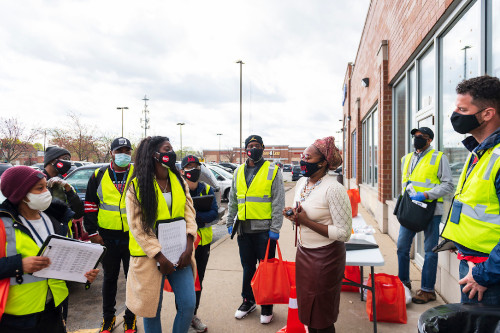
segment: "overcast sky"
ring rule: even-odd
[[[306,146],[319,137],[334,135],[341,145],[340,122],[342,115],[342,85],[347,63],[354,60],[370,0],[334,1],[318,0],[186,1],[36,1],[0,1],[0,117],[16,117],[29,126],[54,127],[66,125],[68,111],[81,114],[82,121],[111,136],[121,136],[121,113],[117,108],[125,105],[124,135],[137,142],[144,134],[140,121],[144,107],[144,95],[149,98],[148,106],[151,124],[148,134],[170,136],[174,149],[180,147],[178,122],[185,122],[182,130],[183,145],[197,149],[218,149],[220,132],[222,149],[239,145],[239,65],[236,60],[243,59],[243,139],[250,134],[260,134],[267,145],[286,144],[293,146]]]

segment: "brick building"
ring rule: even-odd
[[[465,137],[454,132],[449,119],[455,107],[455,86],[464,79],[486,74],[500,76],[500,1],[494,0],[389,0],[372,0],[369,8],[355,61],[347,65],[344,83],[344,93],[343,116],[345,183],[349,188],[359,188],[363,206],[373,214],[381,231],[397,240],[400,225],[392,212],[397,198],[401,191],[401,157],[412,151],[411,129],[423,126],[431,127],[436,134],[432,146],[448,155],[455,185],[468,152],[460,143]],[[436,290],[449,302],[460,302],[460,293],[458,283],[458,261],[455,255],[442,251],[439,255],[439,263]],[[423,235],[418,234],[415,241],[414,256],[417,265],[423,265]],[[445,201],[446,212],[451,201],[449,196]]]
[[[267,160],[274,162],[280,162],[284,164],[298,164],[300,160],[300,154],[304,151],[305,147],[290,147],[287,145],[266,145],[263,156]],[[232,150],[211,150],[203,150],[203,156],[206,162],[223,162],[232,161],[239,164],[239,147],[233,147]],[[244,148],[242,148],[242,161],[246,160],[246,154]]]

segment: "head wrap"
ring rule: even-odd
[[[342,158],[339,150],[335,144],[335,139],[333,136],[329,136],[322,139],[317,139],[313,144],[325,158],[328,164],[328,169],[333,170],[337,169],[342,163]]]

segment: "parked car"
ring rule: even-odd
[[[234,172],[235,169],[237,169],[238,165],[234,164],[235,163],[226,162],[222,162],[220,163],[219,164],[219,165],[230,169]]]
[[[231,188],[233,175],[220,167],[219,167],[215,165],[208,165],[208,167],[215,177],[218,182],[219,187],[221,192],[221,199],[227,201],[229,197],[229,193]]]
[[[300,166],[296,165],[297,166],[293,166],[292,171],[292,181],[297,181],[302,175]]]
[[[109,165],[109,163],[100,163],[94,164],[85,165],[68,172],[68,174],[64,179],[71,185],[72,185],[78,195],[83,202],[84,200],[88,182],[91,176],[95,171],[97,169],[104,166]]]
[[[0,163],[0,175],[6,170],[11,167],[12,167],[12,164],[10,163]]]
[[[291,172],[292,170],[292,165],[290,164],[284,164],[283,168],[283,172]]]

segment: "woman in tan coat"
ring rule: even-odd
[[[130,230],[130,241],[129,245],[131,257],[127,281],[126,302],[127,307],[136,314],[144,317],[144,328],[146,333],[162,333],[160,316],[161,310],[164,278],[167,278],[174,292],[178,309],[173,325],[173,333],[184,333],[188,331],[195,308],[194,272],[197,271],[194,263],[193,242],[196,236],[197,226],[195,220],[195,212],[188,188],[175,166],[176,155],[167,137],[154,136],[143,139],[137,149],[133,177],[128,187],[126,198],[127,217]],[[162,251],[162,247],[156,235],[158,223],[177,220],[185,221],[186,235],[186,248],[177,261],[169,261]]]

